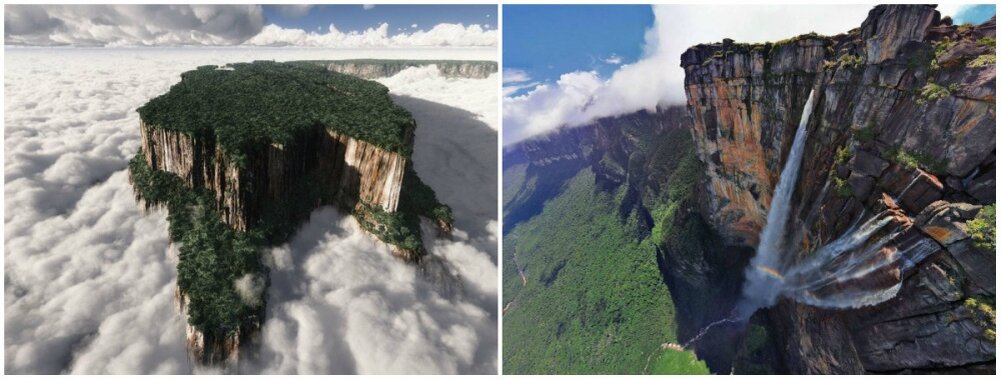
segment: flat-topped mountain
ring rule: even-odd
[[[264,246],[283,244],[315,208],[332,204],[354,215],[365,230],[392,246],[393,254],[413,263],[425,256],[420,229],[420,215],[433,220],[444,234],[451,231],[451,208],[438,202],[432,189],[420,181],[410,161],[416,124],[410,113],[393,103],[387,88],[378,83],[327,70],[324,66],[304,62],[282,63],[259,61],[221,66],[204,66],[181,74],[182,80],[165,93],[139,108],[142,148],[130,164],[130,177],[138,199],[148,207],[165,206],[169,212],[171,240],[179,244],[178,303],[188,316],[188,346],[194,361],[203,364],[236,363],[240,346],[255,339],[263,319],[267,272],[259,257]]]
[[[326,66],[329,70],[368,79],[392,76],[408,68],[434,65],[442,76],[447,77],[472,78],[485,78],[498,71],[498,63],[494,61],[439,60],[390,60],[368,59],[351,59],[349,60],[317,61],[310,61]]]

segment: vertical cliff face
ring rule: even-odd
[[[754,48],[725,41],[722,45],[702,46],[691,49],[682,56],[682,64],[686,70],[686,90],[690,112],[694,121],[694,136],[698,154],[705,164],[709,193],[706,216],[714,225],[727,227],[720,229],[725,237],[737,244],[756,245],[758,233],[764,224],[767,206],[783,162],[783,153],[791,143],[798,118],[824,57],[825,41],[812,37],[805,38],[774,47],[774,52],[759,46]]]
[[[833,160],[836,149],[854,143],[851,149],[878,157],[878,162],[856,157],[858,165],[877,165],[855,175],[859,190],[865,190],[863,175],[875,179],[892,159],[883,149],[897,148],[935,163],[942,163],[939,180],[958,180],[975,175],[961,190],[983,202],[993,201],[993,175],[985,175],[993,165],[994,135],[994,63],[971,67],[972,62],[983,54],[993,54],[993,46],[976,45],[978,39],[994,36],[994,22],[966,29],[941,24],[935,9],[925,6],[875,8],[861,28],[833,37],[806,35],[771,44],[751,45],[725,41],[721,44],[695,46],[682,55],[689,106],[694,121],[699,155],[705,161],[713,199],[707,206],[706,215],[732,240],[754,245],[797,122],[811,88],[820,88],[817,117],[812,121],[806,172],[813,190],[819,190]]]
[[[297,179],[313,174],[322,179],[323,188],[320,192],[327,203],[353,205],[359,201],[382,207],[386,212],[395,212],[399,202],[407,158],[398,153],[394,153],[335,131],[318,128],[305,134],[297,140],[295,146],[268,145],[247,157],[248,166],[240,166],[229,158],[222,149],[210,139],[196,139],[181,132],[165,130],[140,123],[142,149],[151,168],[175,174],[190,188],[204,188],[213,194],[226,223],[239,231],[246,231],[261,218],[262,205],[266,202],[287,202]]]
[[[236,333],[223,337],[208,336],[196,327],[185,322],[186,347],[190,362],[205,366],[220,367],[229,373],[237,368],[240,356],[241,340],[249,340],[257,334],[260,328],[259,323],[251,326],[242,326]],[[175,306],[181,315],[187,315],[189,307],[189,299],[178,287],[175,291]]]
[[[206,190],[212,195],[224,223],[237,230],[245,232],[262,223],[274,223],[265,219],[277,212],[281,215],[293,215],[304,200],[308,205],[335,204],[351,210],[361,210],[361,204],[390,213],[396,212],[400,202],[407,158],[398,153],[388,151],[338,132],[321,128],[308,132],[289,146],[270,144],[247,155],[242,166],[230,159],[220,146],[210,139],[193,138],[181,132],[165,130],[150,126],[143,122],[140,126],[143,153],[151,169],[174,174],[189,188]],[[227,370],[235,370],[239,357],[241,344],[259,333],[263,317],[252,319],[239,326],[236,331],[224,336],[209,335],[190,324],[186,325],[187,348],[193,363],[208,366],[220,366]],[[189,299],[179,287],[176,299],[181,313],[187,315]],[[409,260],[415,260],[419,253],[394,246],[394,254]],[[295,188],[305,186],[319,186],[311,191]]]
[[[732,41],[692,47],[682,55],[689,112],[693,119],[697,152],[705,167],[707,198],[701,206],[705,217],[730,243],[755,247],[808,94],[815,89],[816,101],[802,168],[796,185],[789,234],[795,248],[785,253],[787,266],[802,261],[809,252],[839,236],[855,222],[878,213],[897,214],[889,230],[902,232],[884,246],[894,250],[920,241],[933,251],[902,271],[878,273],[861,281],[903,282],[895,297],[884,303],[859,309],[826,310],[785,300],[751,320],[757,326],[765,326],[777,365],[766,370],[749,364],[748,358],[768,356],[745,347],[739,371],[782,371],[811,373],[994,370],[993,320],[989,330],[980,323],[968,300],[994,299],[994,253],[973,245],[965,225],[983,205],[995,203],[995,19],[978,26],[953,26],[930,5],[875,6],[861,27],[833,37],[805,35],[774,43],[751,45]],[[862,284],[839,284],[849,289]],[[871,242],[889,234],[877,233]]]
[[[498,62],[486,61],[463,61],[441,60],[372,60],[360,59],[354,60],[330,61],[326,65],[327,69],[333,71],[368,79],[390,77],[408,68],[434,65],[442,76],[447,77],[470,78],[486,78],[491,74],[496,73],[498,69]]]

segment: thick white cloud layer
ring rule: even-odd
[[[498,75],[495,73],[484,79],[454,78],[442,78],[435,66],[411,67],[389,78],[383,78],[376,80],[391,89],[391,94],[424,99],[471,112],[476,115],[476,119],[484,123],[495,131],[500,129],[497,104],[499,100],[497,95]]]
[[[751,43],[773,41],[810,32],[832,35],[844,32],[859,26],[871,9],[872,5],[654,5],[653,9],[655,18],[654,25],[645,34],[644,53],[639,61],[625,64],[607,78],[599,77],[596,73],[583,71],[564,74],[556,83],[540,84],[526,94],[510,97],[520,88],[506,84],[503,111],[505,144],[515,143],[528,137],[550,131],[564,125],[576,126],[600,117],[611,116],[645,109],[652,110],[659,104],[680,104],[686,102],[683,90],[684,73],[680,65],[680,56],[688,47],[701,43],[718,42],[725,38]],[[954,6],[942,10],[945,15],[953,14],[959,9]]]
[[[354,220],[327,207],[313,213],[310,220],[289,243],[270,252],[272,284],[268,306],[268,320],[263,329],[265,344],[261,357],[260,372],[309,374],[342,373],[396,374],[497,373],[497,257],[496,128],[496,75],[486,79],[448,79],[440,77],[435,67],[409,68],[394,76],[378,80],[389,87],[398,103],[412,112],[418,123],[413,160],[419,176],[437,191],[437,197],[454,208],[457,229],[451,239],[432,239],[437,233],[426,224],[423,232],[430,252],[441,261],[450,278],[441,279],[422,275],[411,266],[391,257],[386,246],[365,235]],[[463,288],[461,295],[450,297],[440,288]]]
[[[497,59],[492,49],[430,50],[354,50],[242,48],[199,49],[5,49],[4,155],[5,193],[5,372],[12,373],[192,373],[185,353],[184,322],[173,304],[177,260],[168,254],[167,221],[161,210],[144,216],[136,204],[124,168],[139,146],[135,108],[176,82],[180,72],[202,65],[266,59],[340,59],[365,57],[423,59]],[[329,209],[319,210],[288,245],[275,249],[274,267],[260,362],[249,366],[267,373],[496,372],[496,211],[484,219],[480,203],[496,207],[496,190],[485,195],[466,194],[455,188],[470,186],[448,178],[472,178],[473,167],[456,163],[471,156],[468,151],[421,153],[426,136],[419,136],[414,165],[444,201],[455,205],[458,231],[453,239],[428,239],[432,250],[460,280],[465,293],[453,299],[440,296],[434,284],[412,267],[390,257],[388,250],[361,233],[354,221]],[[495,87],[497,79],[453,80],[426,74],[419,80],[384,79],[392,90],[423,97],[418,88],[465,93],[465,98],[435,93],[441,100],[429,101],[401,95],[400,102],[413,111],[422,129],[429,120],[440,125],[426,130],[447,145],[480,150],[482,146],[462,139],[471,136],[448,128],[474,127],[479,135],[495,137],[484,144],[496,144],[496,117],[483,102],[496,101],[496,90],[478,97],[470,92]],[[253,281],[246,281],[245,290],[254,291]]]
[[[422,30],[406,33],[390,34],[388,24],[383,23],[378,26],[359,32],[341,32],[332,23],[326,33],[308,32],[301,29],[285,28],[272,24],[264,27],[261,32],[243,43],[244,45],[265,46],[301,46],[324,47],[377,47],[456,46],[496,46],[498,30],[487,30],[479,25],[469,25],[442,23],[427,31]]]
[[[262,7],[255,5],[11,5],[5,6],[5,45],[131,46],[224,45],[334,47],[343,48],[384,47],[497,46],[497,30],[488,30],[481,26],[445,23],[436,25],[428,30],[417,30],[390,35],[386,23],[360,32],[341,32],[332,23],[325,34],[265,24]],[[309,5],[280,5],[278,9],[284,16],[294,18],[304,16],[313,7]]]

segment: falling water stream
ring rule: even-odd
[[[789,217],[792,197],[797,180],[808,133],[807,128],[814,105],[814,91],[811,90],[803,111],[792,145],[778,183],[774,190],[764,229],[761,234],[757,252],[746,272],[746,277],[742,300],[737,307],[737,316],[745,320],[760,307],[772,304],[782,290],[781,261],[785,245],[784,235]]]
[[[903,191],[894,198],[893,199],[895,203],[899,204],[901,199],[914,185],[920,178],[921,176],[920,172],[916,172],[918,173],[915,173],[914,177],[911,181],[903,190]]]
[[[928,239],[917,237],[903,241],[894,241],[902,232],[896,224],[891,223],[895,217],[887,211],[874,215],[861,224],[862,215],[840,236],[810,253],[803,261],[788,267],[783,260],[789,247],[785,234],[791,211],[791,203],[807,139],[807,128],[814,105],[812,90],[807,101],[789,154],[775,189],[757,251],[746,271],[742,297],[728,317],[708,324],[681,347],[686,348],[699,341],[712,329],[721,325],[743,323],[757,310],[774,304],[780,295],[804,304],[833,309],[857,308],[881,303],[894,297],[900,289],[904,273],[939,248]],[[874,234],[891,226],[895,227],[871,242]],[[916,177],[897,198],[906,193],[917,180]]]
[[[754,311],[763,306],[771,304],[778,296],[782,288],[782,277],[778,272],[784,240],[783,236],[790,211],[791,201],[806,144],[807,128],[813,108],[814,91],[811,90],[806,103],[785,165],[781,173],[779,182],[774,191],[765,227],[762,232],[758,249],[747,270],[743,298],[729,317],[706,325],[692,338],[682,346],[687,347],[698,341],[711,329],[717,326],[747,320]]]

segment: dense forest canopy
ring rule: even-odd
[[[256,61],[252,63],[236,63],[220,67],[208,65],[183,73],[181,82],[172,86],[169,92],[153,99],[138,109],[141,119],[150,126],[187,133],[194,136],[213,137],[230,156],[239,157],[252,147],[264,144],[287,144],[301,131],[322,126],[374,144],[382,148],[408,156],[412,148],[409,142],[416,124],[408,112],[391,101],[386,87],[378,83],[330,71],[315,64]]]

